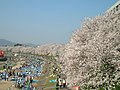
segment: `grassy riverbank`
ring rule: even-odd
[[[55,82],[50,82],[50,80],[56,80],[57,76],[58,75],[54,75],[53,72],[53,67],[52,69],[53,65],[53,62],[51,62],[55,59],[51,56],[44,56],[45,60],[44,61],[45,63],[43,67],[42,73],[39,79],[40,80],[39,85],[41,89],[41,87],[47,90],[54,90],[55,88]]]

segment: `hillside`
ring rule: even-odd
[[[2,39],[0,39],[0,46],[12,46],[16,43],[14,43],[8,40]]]

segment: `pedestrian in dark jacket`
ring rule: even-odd
[[[59,79],[57,77],[56,84],[56,90],[59,90]]]

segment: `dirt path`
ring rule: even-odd
[[[20,61],[22,62],[17,62],[17,65],[12,68],[13,69],[18,68],[22,66],[21,64],[26,62],[24,61]]]
[[[16,90],[15,87],[14,87],[12,82],[10,81],[6,81],[2,80],[1,82],[0,80],[0,90],[10,90],[7,88],[11,88],[12,90]]]

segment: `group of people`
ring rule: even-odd
[[[57,77],[56,84],[56,90],[58,90],[62,88],[66,88],[66,81],[64,77],[63,79],[59,77],[58,79]]]
[[[32,86],[33,78],[31,75],[28,79],[28,77],[22,78],[23,77],[18,77],[15,84],[15,87],[20,89],[24,88],[28,88],[32,90],[33,90],[34,87]]]
[[[9,73],[5,71],[4,72],[0,72],[0,76],[2,80],[4,79],[8,81],[9,77],[10,77],[10,73]]]
[[[24,64],[23,65],[23,66],[19,68],[21,72],[19,72],[16,74],[20,77],[16,80],[16,87],[19,88],[29,88],[30,90],[34,90],[32,89],[34,88],[32,84],[33,82],[34,77],[39,77],[40,75],[40,70],[39,70],[41,67],[41,63],[39,62],[35,63],[30,63],[30,65]]]
[[[32,61],[34,62],[30,62],[28,65],[28,63],[24,63],[21,67],[13,69],[6,70],[0,73],[1,80],[8,80],[12,81],[16,88],[23,89],[24,90],[24,88],[28,88],[30,90],[35,90],[32,88],[34,88],[33,84],[32,84],[34,80],[34,84],[35,83],[39,81],[33,79],[36,77],[39,77],[41,73],[41,71],[40,71],[42,67],[41,68],[42,64],[41,62]]]
[[[56,80],[56,90],[63,89],[61,88],[66,88],[66,81],[65,77],[63,78],[61,74],[60,76],[61,72],[60,69],[56,66],[58,65],[54,63],[53,68],[52,66],[53,72],[54,73],[52,74],[57,75],[58,78]]]

